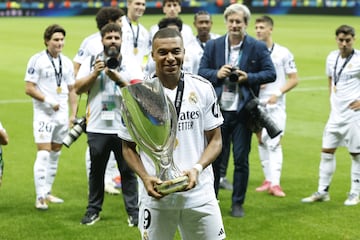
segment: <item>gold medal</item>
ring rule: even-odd
[[[136,46],[133,50],[133,53],[136,55],[138,52],[138,48]]]
[[[56,88],[58,89],[56,90],[59,95],[62,91],[62,88],[60,86]]]
[[[333,86],[333,91],[335,94],[336,90],[336,86]]]

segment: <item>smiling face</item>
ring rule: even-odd
[[[128,1],[127,8],[128,6],[128,16],[132,21],[136,21],[144,14],[146,7],[146,1],[144,0],[131,0],[133,1]]]
[[[165,81],[175,81],[177,82],[181,73],[181,70],[184,58],[185,50],[184,50],[182,38],[179,36],[174,37],[155,38],[153,43],[152,52],[152,57],[156,64],[156,74],[162,82]]]

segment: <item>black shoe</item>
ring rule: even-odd
[[[236,204],[232,206],[231,215],[231,216],[236,217],[244,217],[245,213],[244,214],[244,210],[242,206],[243,205]]]
[[[81,223],[81,224],[88,225],[92,225],[99,220],[100,220],[100,216],[99,213],[95,212],[86,212],[84,217],[82,218]]]
[[[233,190],[233,186],[225,177],[221,177],[223,178],[220,178],[219,188],[228,190],[232,191]]]
[[[136,227],[138,224],[138,219],[137,217],[129,216],[128,219],[128,226],[131,227]]]

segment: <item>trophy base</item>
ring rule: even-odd
[[[184,190],[188,184],[188,176],[182,176],[180,177],[165,181],[161,184],[160,185],[156,185],[155,188],[158,192],[164,195],[171,194],[169,193],[179,192]]]

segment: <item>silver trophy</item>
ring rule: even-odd
[[[164,182],[159,185],[155,185],[155,189],[162,194],[167,194],[184,190],[188,183],[188,177],[183,175],[173,161],[173,151],[176,137],[177,115],[175,108],[169,99],[164,93],[163,88],[160,82],[156,77],[145,81],[121,88],[122,96],[122,116],[129,132],[132,138],[141,149],[153,160],[156,170],[156,176]]]

